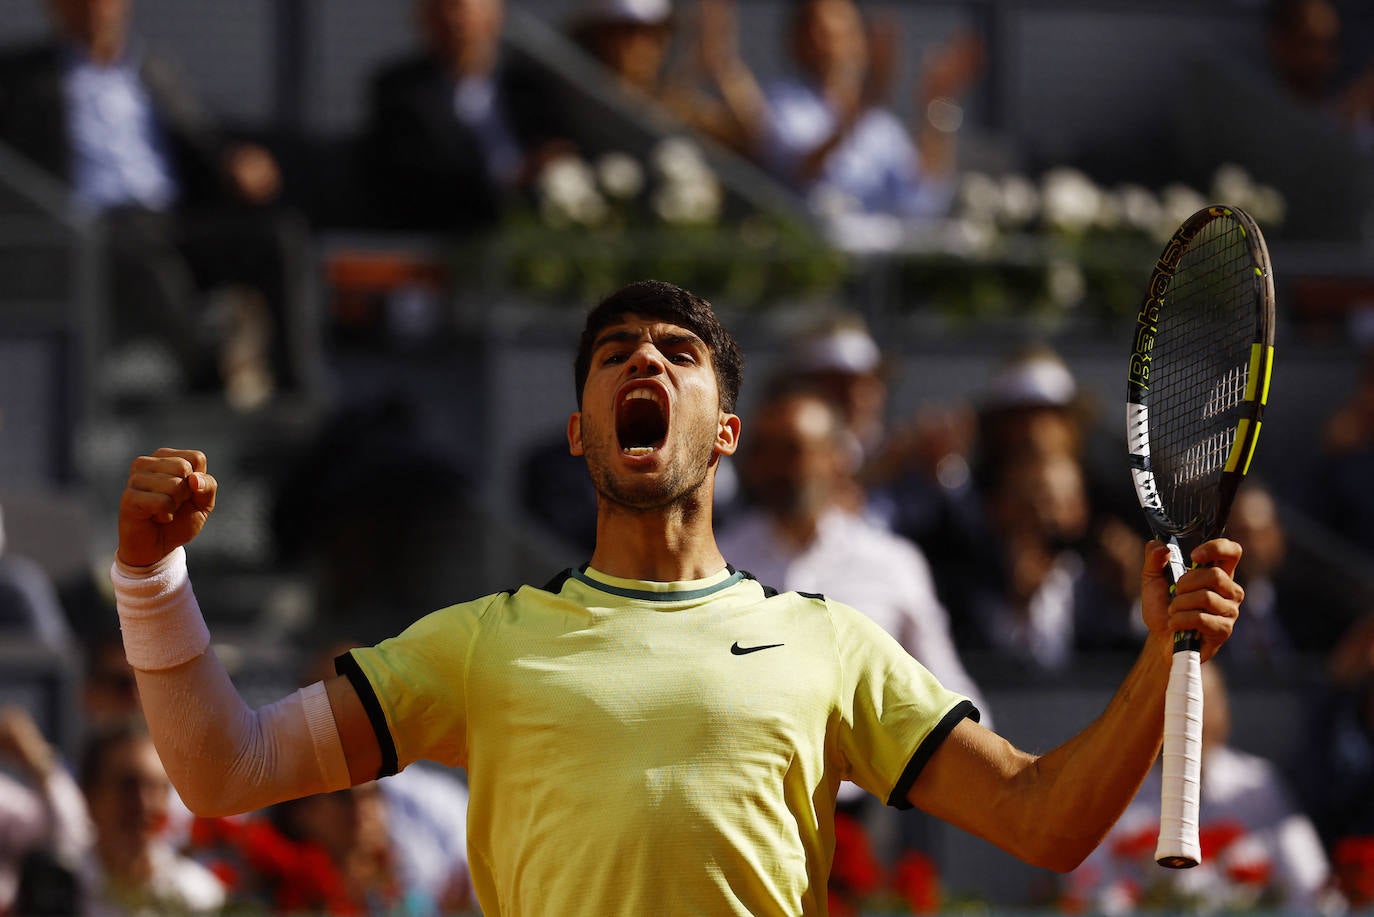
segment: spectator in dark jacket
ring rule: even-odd
[[[111,318],[115,344],[151,340],[171,350],[191,383],[224,382],[238,403],[257,404],[291,368],[285,352],[290,226],[270,207],[280,191],[280,174],[274,157],[261,145],[232,141],[189,92],[170,64],[130,34],[131,0],[51,0],[54,35],[40,43],[0,53],[0,139],[65,183],[75,208],[100,215],[108,242]]]

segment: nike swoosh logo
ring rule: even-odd
[[[737,641],[731,645],[730,650],[733,655],[744,655],[772,648],[780,647],[784,645],[783,643],[743,647]]]

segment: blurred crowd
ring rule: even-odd
[[[614,201],[638,198],[670,222],[704,222],[720,212],[725,193],[757,202],[757,183],[766,181],[840,246],[873,244],[875,227],[942,219],[962,204],[966,174],[966,114],[997,65],[973,29],[906,37],[897,16],[847,0],[793,0],[777,19],[778,35],[742,35],[734,0],[583,0],[560,26],[568,60],[558,66],[504,40],[505,0],[414,0],[414,49],[379,64],[357,92],[364,115],[354,138],[316,149],[300,135],[225,128],[179,74],[175,58],[142,39],[131,27],[132,0],[47,0],[52,33],[40,41],[0,50],[0,141],[64,184],[76,208],[103,221],[112,344],[131,345],[155,380],[225,390],[232,402],[250,409],[295,384],[301,335],[311,333],[297,305],[312,228],[349,228],[470,238],[492,233],[517,211],[577,225],[603,222]],[[1197,90],[1177,99],[1172,138],[1156,155],[1173,187],[1213,183],[1263,212],[1262,225],[1295,238],[1363,238],[1369,199],[1374,75],[1343,51],[1341,14],[1334,0],[1271,0],[1261,70],[1240,62],[1197,78]],[[1138,182],[1111,196],[1105,208],[1126,224],[1158,205]],[[739,165],[726,192],[700,165],[699,146]],[[655,153],[666,179],[660,188],[645,181],[646,134],[679,141]],[[750,68],[764,40],[776,44],[782,64],[763,74]],[[1017,160],[1014,137],[980,163]],[[1296,142],[1332,159],[1317,165],[1291,153]],[[923,49],[911,67],[906,59],[915,40]],[[1003,210],[1026,209],[1023,193]]]
[[[404,776],[280,804],[267,810],[229,818],[193,817],[174,791],[144,725],[134,671],[127,663],[117,632],[85,644],[80,694],[82,733],[77,754],[69,761],[43,734],[27,709],[9,705],[0,714],[0,913],[21,915],[264,914],[367,914],[430,915],[467,913],[476,909],[468,877],[465,835],[467,793],[460,776],[441,767],[409,767]],[[351,644],[335,644],[300,673],[307,682],[320,679],[322,667]]]
[[[51,37],[0,53],[0,141],[64,183],[74,207],[102,221],[111,345],[137,357],[145,389],[213,391],[247,413],[300,385],[298,283],[305,234],[320,223],[453,237],[487,234],[554,185],[575,186],[568,163],[599,157],[608,193],[641,194],[643,177],[617,165],[614,133],[577,117],[561,75],[502,46],[504,0],[415,0],[415,50],[378,68],[366,89],[366,125],[350,155],[348,200],[321,201],[295,189],[277,150],[223,130],[165,58],[130,29],[131,0],[50,0]],[[775,587],[825,593],[867,612],[947,684],[975,700],[988,724],[999,715],[987,686],[1069,684],[1078,664],[1132,652],[1142,637],[1136,598],[1145,530],[1101,405],[1049,344],[1029,341],[1006,354],[964,401],[893,416],[894,365],[861,314],[838,309],[793,329],[747,411],[744,450],[720,469],[718,538],[729,561]],[[18,705],[0,712],[0,914],[296,913],[429,915],[473,910],[464,839],[466,797],[461,775],[420,765],[375,783],[230,819],[194,819],[179,802],[139,721],[137,687],[116,635],[87,632],[85,621],[115,618],[98,586],[61,591],[32,560],[5,550],[0,527],[0,632],[81,661],[79,746],[67,751]],[[1333,400],[1312,482],[1293,502],[1253,479],[1240,492],[1229,533],[1243,544],[1244,622],[1208,676],[1202,797],[1205,868],[1174,875],[1152,867],[1158,788],[1148,785],[1095,857],[1032,904],[1119,914],[1150,906],[1276,907],[1330,913],[1374,904],[1374,589],[1366,579],[1317,576],[1288,523],[1297,518],[1357,570],[1374,550],[1374,354],[1354,388]],[[897,85],[905,39],[891,20],[850,0],[792,0],[780,36],[788,71],[759,76],[745,62],[735,0],[585,0],[564,27],[566,39],[626,109],[646,108],[707,148],[740,158],[794,195],[799,208],[821,219],[874,213],[918,221],[948,216],[958,202],[963,108],[992,63],[976,34],[954,32],[922,55],[910,85]],[[390,634],[395,604],[439,603],[420,590],[429,572],[472,550],[471,493],[407,404],[342,409],[292,467],[276,516],[281,554],[324,569],[321,604],[337,614],[309,637],[327,649],[300,672],[310,682],[347,642]],[[1339,60],[1341,15],[1331,0],[1273,0],[1266,17],[1268,74],[1236,96],[1200,91],[1180,119],[1250,114],[1271,127],[1301,125],[1308,142],[1361,162],[1374,151],[1374,71],[1355,75]],[[841,790],[832,914],[900,904],[925,912],[941,904],[938,871],[920,820],[896,817],[850,786]],[[561,545],[590,551],[596,502],[583,469],[559,436],[515,457],[523,515]],[[1231,745],[1227,686],[1278,685],[1302,698],[1292,760],[1264,759]],[[386,495],[358,496],[360,482],[400,471],[429,499],[399,523]],[[1314,227],[1308,178],[1251,164],[1283,193],[1295,233]],[[1195,133],[1179,153],[1180,167],[1205,175],[1238,154]],[[690,217],[713,203],[686,194],[662,204]]]

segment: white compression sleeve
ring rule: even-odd
[[[208,635],[186,573],[185,553],[180,549],[152,568],[131,568],[116,561],[111,573],[128,657],[136,672],[144,712],[161,759],[184,802],[195,814],[211,816],[251,811],[290,798],[341,789],[351,785],[345,756],[324,685],[320,681],[256,711],[243,702],[215,653],[208,648]]]

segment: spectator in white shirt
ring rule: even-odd
[[[918,548],[849,508],[853,487],[853,455],[841,416],[821,394],[801,388],[770,395],[756,408],[751,424],[752,436],[742,458],[742,482],[752,508],[717,536],[726,560],[776,589],[818,592],[866,611],[949,688],[969,696],[983,712],[987,707],[959,659],[949,634],[947,613],[937,598],[928,564]]]
[[[969,697],[981,711],[984,724],[991,722],[986,702],[961,662],[950,635],[948,617],[937,596],[927,561],[917,546],[875,523],[860,511],[854,474],[858,459],[840,409],[822,393],[803,384],[769,393],[754,410],[740,477],[751,506],[716,536],[726,561],[774,589],[819,593],[863,610],[949,688]],[[838,791],[839,817],[855,818],[882,851],[925,846],[925,822],[917,816],[900,817],[852,783],[844,782]]]
[[[1330,876],[1329,863],[1313,823],[1294,802],[1277,766],[1269,760],[1230,746],[1230,711],[1227,689],[1221,668],[1210,664],[1202,667],[1204,693],[1199,828],[1204,853],[1202,863],[1190,870],[1162,870],[1153,862],[1160,817],[1159,765],[1149,774],[1134,801],[1093,854],[1065,880],[1065,892],[1077,909],[1114,914],[1129,913],[1141,908],[1244,910],[1259,907],[1286,913],[1330,913],[1337,902],[1324,900]]]

